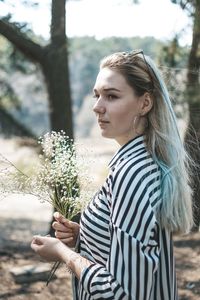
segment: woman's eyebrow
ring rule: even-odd
[[[113,91],[120,92],[120,90],[116,88],[112,87],[106,88],[107,87],[103,88],[102,89],[102,90],[107,92],[108,91]],[[92,90],[95,92],[97,92],[97,89]]]
[[[115,91],[120,92],[120,90],[116,88],[112,87],[110,88],[105,88],[102,90],[107,91]]]

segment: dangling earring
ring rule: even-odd
[[[137,131],[138,124],[139,122],[139,117],[141,116],[135,116],[133,122],[133,128],[134,132],[138,135],[142,134],[138,132]]]
[[[136,116],[135,115],[133,122],[133,129],[136,134],[139,135],[143,134],[144,132],[148,127],[149,126],[148,119],[147,117],[143,117],[140,115]],[[137,130],[139,125],[140,122],[140,126],[142,129],[142,131],[138,132]]]

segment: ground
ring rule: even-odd
[[[71,300],[71,282],[70,275],[68,274],[63,265],[57,272],[57,278],[51,281],[48,287],[45,286],[45,281],[40,281],[21,284],[16,284],[14,278],[11,273],[14,267],[20,266],[33,265],[37,266],[42,261],[30,250],[30,242],[33,235],[37,233],[44,234],[48,231],[49,222],[46,220],[42,222],[36,219],[20,218],[18,214],[17,218],[0,217],[0,299],[7,300],[34,300],[38,299],[43,300]],[[175,251],[178,282],[178,287],[180,300],[200,300],[200,233],[192,233],[183,237],[175,237],[174,247]],[[38,218],[42,217],[38,213],[39,204],[37,203],[35,211]]]
[[[1,232],[0,243],[0,299],[8,300],[34,300],[38,299],[43,300],[47,299],[50,300],[59,300],[63,299],[67,300],[71,300],[71,283],[69,274],[65,270],[63,265],[58,271],[57,276],[58,278],[51,281],[47,288],[44,281],[39,281],[28,283],[16,284],[11,271],[18,266],[37,265],[41,263],[40,259],[30,250],[30,240],[35,232],[43,234],[47,227],[47,223],[36,221],[31,221],[27,219],[12,219],[0,218],[0,231]],[[47,265],[43,261],[42,264]]]
[[[30,244],[33,234],[46,234],[49,228],[49,224],[52,214],[52,209],[47,203],[40,203],[37,199],[30,197],[13,195],[4,199],[0,200],[0,299],[8,300],[71,300],[71,280],[70,276],[66,271],[63,265],[57,272],[57,278],[51,281],[47,288],[44,281],[38,281],[20,284],[15,282],[15,279],[11,273],[14,268],[32,265],[37,266],[40,264],[46,265],[46,263],[42,262],[37,255],[31,251]],[[174,245],[178,283],[179,300],[200,300],[200,232],[196,233],[192,233],[186,236],[174,236]],[[3,148],[5,153],[8,153],[9,159],[13,158],[11,152],[4,150],[0,141],[1,154]],[[23,150],[22,155],[27,157],[27,153]],[[110,156],[110,151],[107,147],[107,156]],[[95,151],[97,156],[102,153]],[[12,148],[9,143],[9,150]],[[103,176],[104,171],[100,170]],[[101,166],[103,161],[99,161]]]
[[[176,262],[176,266],[178,282],[178,287],[180,300],[200,300],[200,232],[192,233],[184,237],[175,237],[174,247],[175,251]]]

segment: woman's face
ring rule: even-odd
[[[94,88],[94,95],[96,99],[96,102],[92,110],[95,112],[101,130],[102,136],[115,139],[120,145],[123,145],[136,136],[134,129],[134,120],[139,116],[140,104],[140,97],[136,96],[133,89],[128,85],[124,77],[119,73],[108,68],[102,68],[98,74]]]

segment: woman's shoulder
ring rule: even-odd
[[[152,157],[148,151],[143,151],[135,155],[130,155],[118,161],[118,162],[113,170],[114,171],[113,174],[118,174],[116,173],[127,171],[131,171],[133,172],[137,170],[141,170],[146,168],[150,166],[158,167],[157,163],[154,161]]]
[[[155,179],[160,177],[160,169],[159,167],[150,154],[146,151],[145,153],[140,154],[136,156],[130,156],[123,159],[122,161],[118,162],[113,170],[112,174],[113,182],[113,188],[117,182],[117,184],[127,184],[128,181],[130,185],[135,184],[141,183],[145,184],[145,181],[148,185],[148,182]]]

